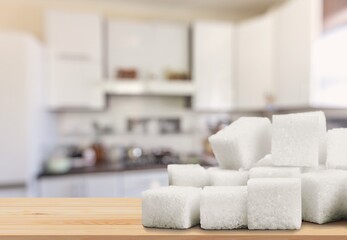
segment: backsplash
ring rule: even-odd
[[[109,145],[117,144],[126,145],[138,145],[149,148],[160,147],[171,147],[180,152],[192,152],[202,150],[198,139],[209,133],[208,132],[206,125],[197,120],[197,115],[185,107],[185,99],[177,97],[168,97],[120,96],[108,98],[108,106],[105,111],[97,112],[61,112],[57,113],[58,117],[59,141],[60,144],[71,144],[88,145],[98,137],[104,144]]]

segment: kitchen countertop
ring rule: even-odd
[[[138,165],[130,166],[124,166],[119,164],[115,164],[109,163],[111,164],[102,164],[89,167],[78,168],[74,168],[66,172],[62,173],[55,173],[43,171],[37,176],[38,179],[46,177],[56,177],[70,175],[82,174],[97,173],[117,172],[130,171],[142,170],[161,169],[166,169],[168,165],[162,164]]]
[[[74,168],[66,172],[62,173],[55,173],[44,171],[38,174],[37,178],[54,177],[65,176],[69,175],[84,174],[101,173],[114,172],[135,171],[144,170],[167,169],[167,164],[142,164],[144,165],[137,164],[125,166],[126,165],[111,163],[104,163],[106,164],[102,164],[89,167],[78,168]],[[208,167],[212,167],[212,165],[209,165],[204,163],[200,164],[201,166]]]
[[[58,199],[41,199],[29,198],[27,199],[0,199],[0,239],[55,240],[88,240],[111,239],[193,239],[245,239],[249,240],[256,239],[287,239],[347,239],[347,221],[320,225],[304,222],[301,230],[293,231],[251,231],[247,230],[221,231],[209,231],[203,230],[198,227],[186,230],[153,229],[145,228],[141,225],[141,199],[114,198],[84,199],[66,199],[62,198]]]

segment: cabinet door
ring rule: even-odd
[[[148,75],[152,65],[153,47],[153,26],[148,23],[120,21],[110,21],[108,25],[108,78],[116,78],[117,72],[120,68],[130,69],[135,69],[138,74],[138,78],[146,78]]]
[[[104,97],[100,82],[101,78],[101,70],[100,66],[88,61],[79,61],[63,59],[57,59],[52,57],[49,66],[49,77],[50,81],[49,88],[49,106],[52,108],[87,108],[98,109],[104,107]]]
[[[86,193],[85,197],[123,197],[123,179],[121,171],[116,173],[107,173],[93,174],[87,175],[85,179],[86,189]]]
[[[236,77],[237,81],[237,107],[243,109],[251,109],[264,108],[268,102],[266,98],[274,94],[273,89],[275,69],[275,60],[274,45],[275,41],[274,36],[274,21],[275,19],[272,13],[240,23],[237,27],[237,57],[236,59],[237,73]]]
[[[52,108],[86,108],[99,109],[104,106],[104,98],[101,86],[102,76],[102,21],[100,16],[92,14],[84,14],[54,11],[51,11],[46,14],[46,24],[45,33],[48,51],[49,105]]]
[[[101,61],[102,51],[102,20],[100,16],[95,14],[91,14],[59,11],[48,11],[45,17],[45,39],[49,51],[55,55],[68,58],[86,58]]]
[[[70,176],[68,177],[57,177],[45,178],[41,179],[39,184],[40,188],[40,196],[43,197],[84,197],[85,195],[85,188],[84,177],[82,176]]]
[[[276,12],[276,65],[278,69],[276,77],[276,104],[286,107],[309,106],[310,102],[312,74],[312,53],[314,42],[320,29],[319,18],[319,3],[322,1],[310,0],[305,1],[299,0],[291,0],[280,6]]]
[[[198,22],[193,25],[193,77],[196,87],[196,91],[194,97],[194,108],[198,110],[229,110],[234,106],[233,71],[232,67],[233,63],[234,29],[233,25],[230,23],[218,22]]]
[[[188,74],[190,73],[189,64],[189,56],[190,52],[189,47],[189,30],[188,25],[183,24],[165,23],[154,23],[154,30],[153,39],[154,45],[152,58],[153,62],[152,70],[155,74],[157,78],[161,79],[165,79],[165,71],[173,71],[184,72]]]
[[[11,188],[7,189],[5,188],[0,190],[0,197],[3,198],[22,198],[27,196],[26,190],[23,186],[23,188]]]
[[[124,172],[124,197],[141,197],[141,193],[146,190],[152,188],[154,188],[162,186],[167,186],[168,184],[168,178],[166,169],[162,169],[158,170],[152,170],[134,171],[130,171]]]

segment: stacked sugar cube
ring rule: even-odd
[[[142,221],[144,226],[149,227],[185,229],[200,224],[202,229],[236,229],[240,228],[257,229],[300,229],[302,220],[320,224],[347,218],[347,129],[334,129],[327,132],[324,112],[309,112],[303,113],[280,115],[274,115],[271,123],[268,118],[250,117],[242,117],[209,138],[215,157],[219,164],[218,168],[205,169],[199,165],[169,165],[168,169],[170,186],[144,191],[142,201]]]

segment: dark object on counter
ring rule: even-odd
[[[153,163],[153,159],[150,153],[146,152],[144,149],[138,146],[130,146],[126,148],[126,155],[124,159],[123,160],[123,165],[126,167],[136,167],[148,165],[152,165]]]
[[[127,151],[127,159],[130,161],[136,161],[142,159],[144,156],[144,152],[142,148],[137,146],[132,146],[134,147],[129,147]]]
[[[133,68],[121,68],[117,70],[116,74],[116,78],[123,80],[121,79],[128,80],[132,80],[137,79],[137,70]]]
[[[174,154],[170,149],[164,148],[160,148],[152,151],[152,153],[153,159],[155,164],[163,164],[165,165],[170,164],[177,163],[179,162],[179,158],[178,155]]]
[[[178,163],[179,161],[179,157],[178,155],[173,153],[170,149],[166,148],[158,148],[151,151],[146,151],[142,148],[138,146],[131,146],[127,148],[127,153],[124,159],[123,160],[123,165],[126,167],[136,167],[152,165],[166,165],[172,163]]]
[[[107,160],[106,157],[106,152],[104,146],[100,143],[94,143],[93,145],[92,143],[91,149],[94,151],[95,155],[95,164],[101,164]]]
[[[83,148],[82,148],[78,146],[73,145],[68,147],[67,148],[67,157],[72,158],[81,158],[83,154]]]

